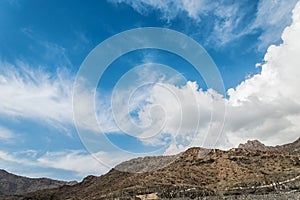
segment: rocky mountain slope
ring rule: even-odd
[[[240,148],[252,150],[270,151],[281,152],[288,152],[292,154],[299,154],[300,152],[300,139],[299,137],[296,141],[288,144],[280,145],[274,146],[276,147],[270,146],[266,146],[262,143],[257,140],[250,141],[250,139],[247,143],[243,144],[240,144],[238,148]]]
[[[191,198],[220,196],[224,196],[252,194],[263,194],[272,195],[278,192],[287,192],[296,191],[300,192],[300,155],[297,150],[299,143],[299,139],[293,143],[275,147],[269,147],[257,142],[249,142],[234,149],[228,151],[224,151],[216,149],[211,150],[200,148],[191,148],[181,154],[174,156],[162,157],[164,156],[139,158],[124,162],[117,166],[106,174],[99,177],[91,176],[86,177],[82,182],[72,186],[65,185],[58,188],[38,191],[23,195],[6,197],[2,199],[33,199],[37,200],[82,199],[109,199],[113,198],[122,199],[158,199],[181,198]],[[162,168],[158,168],[158,163],[167,163],[171,161],[171,163]],[[124,172],[124,170],[134,171],[139,173]],[[157,169],[149,172],[148,169]]]
[[[67,182],[54,180],[46,178],[30,178],[19,176],[9,173],[4,170],[0,170],[0,196],[7,195],[17,194],[21,194],[25,193],[32,192],[39,190],[46,189],[56,188],[63,185],[68,184],[73,184]]]

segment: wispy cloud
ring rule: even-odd
[[[217,5],[213,3],[210,3],[210,5],[207,1],[187,0],[188,1],[177,0],[171,1],[173,0],[150,0],[152,1],[146,0],[137,1],[131,0],[109,0],[110,2],[117,3],[124,3],[128,4],[133,7],[136,11],[142,14],[147,14],[152,10],[150,9],[155,9],[161,12],[161,15],[163,19],[169,21],[173,19],[183,12],[186,12],[188,16],[197,21],[201,20],[201,18],[200,14],[207,12]]]
[[[73,106],[72,102],[74,75],[65,68],[58,68],[54,73],[47,72],[40,67],[33,67],[21,61],[17,61],[16,64],[12,64],[5,62],[0,63],[0,115],[4,116],[8,119],[14,120],[19,118],[32,120],[41,123],[45,123],[59,130],[69,133],[68,126],[73,125]],[[112,116],[107,114],[110,112],[109,105],[110,101],[101,96],[97,100],[97,106],[96,113],[90,113],[91,116],[96,114],[107,132],[115,131]],[[79,125],[85,129],[95,131],[99,130],[97,123],[91,124],[86,116],[82,116]],[[92,106],[92,104],[87,97],[85,93],[80,94],[81,103],[79,108],[85,109]]]
[[[83,177],[89,175],[99,175],[104,173],[111,169],[97,160],[95,155],[91,154],[89,154],[85,151],[79,150],[67,150],[69,151],[53,152],[48,152],[36,160],[36,164],[41,166],[53,168],[66,170],[71,171],[75,173],[77,177]],[[102,152],[98,152],[103,156],[107,155],[106,154]]]
[[[1,167],[3,167],[7,170],[16,173],[20,173],[22,168],[28,169],[21,172],[23,175],[30,176],[34,174],[38,171],[40,172],[36,175],[33,176],[41,176],[41,174],[46,174],[53,178],[59,178],[49,174],[52,170],[64,170],[74,174],[79,180],[86,176],[91,175],[100,175],[105,173],[120,162],[127,160],[134,156],[129,157],[128,155],[122,154],[113,154],[113,152],[99,152],[91,154],[83,150],[75,150],[67,149],[63,151],[50,151],[45,153],[41,155],[35,150],[30,150],[22,152],[12,152],[0,151],[0,161]]]
[[[261,73],[248,78],[236,87],[228,90],[229,99],[224,97],[212,90],[204,91],[194,82],[188,81],[182,86],[176,85],[177,78],[169,79],[158,74],[162,71],[150,70],[139,71],[138,77],[143,81],[148,78],[155,83],[140,92],[127,93],[126,88],[117,92],[116,111],[119,118],[128,132],[135,134],[136,129],[133,122],[148,127],[135,135],[140,136],[145,145],[160,145],[166,143],[164,134],[173,137],[174,141],[164,153],[171,154],[184,150],[187,146],[202,146],[205,139],[209,138],[208,147],[212,147],[218,136],[219,128],[224,125],[222,142],[215,147],[232,147],[250,138],[259,139],[268,144],[276,144],[289,142],[299,137],[300,103],[300,95],[298,91],[300,71],[299,55],[300,47],[299,39],[300,3],[298,3],[294,11],[292,25],[286,28],[282,35],[283,43],[277,46],[270,46],[265,56],[265,62],[259,65]],[[8,119],[13,118],[23,118],[46,123],[59,129],[63,129],[73,123],[72,93],[74,76],[67,71],[62,69],[52,73],[48,73],[40,68],[29,67],[26,63],[18,61],[14,65],[4,62],[0,63],[0,115]],[[224,44],[245,34],[262,29],[261,38],[262,46],[267,45],[271,42],[268,37],[273,33],[271,26],[275,26],[278,35],[289,22],[287,17],[291,11],[291,4],[287,5],[283,3],[276,7],[276,2],[258,3],[257,16],[248,25],[240,24],[244,16],[238,5],[215,3],[209,4],[205,1],[143,1],[117,0],[116,2],[126,2],[141,13],[147,13],[149,7],[160,10],[163,19],[172,20],[179,14],[184,13],[197,23],[201,23],[202,16],[209,12],[215,12],[216,20],[213,26],[218,41]],[[101,151],[91,154],[81,150],[68,150],[49,151],[42,155],[34,151],[14,152],[0,151],[0,160],[1,166],[14,167],[29,166],[33,169],[40,168],[60,169],[72,172],[81,177],[90,174],[102,174],[110,167],[135,155],[131,154],[118,154],[107,151]],[[102,96],[96,96],[97,110],[81,117],[79,125],[87,129],[97,132],[98,128],[96,123],[91,124],[90,117],[97,114],[103,126],[104,131],[115,132],[119,130],[111,113],[110,100]],[[63,48],[52,43],[42,42],[41,44],[50,52],[49,57],[62,53],[66,55]],[[14,132],[4,127],[0,127],[0,140],[8,140],[14,138]],[[94,105],[83,92],[80,97],[81,103],[78,108],[84,110]],[[227,106],[226,121],[223,125],[222,114],[218,108],[225,104]],[[197,124],[198,115],[197,106],[200,113],[200,123]],[[134,120],[127,116],[130,112],[134,116]],[[133,101],[127,101],[131,94]],[[160,135],[152,135],[162,130]],[[94,157],[99,158],[103,163],[97,161]],[[212,120],[211,115],[218,116]],[[263,20],[270,16],[271,20]],[[146,61],[152,60],[150,55]],[[270,4],[272,9],[266,9]],[[207,135],[209,129],[212,135]]]
[[[54,42],[46,40],[45,38],[41,36],[38,32],[33,30],[32,28],[25,27],[21,29],[22,32],[36,44],[36,49],[32,49],[36,55],[37,53],[41,59],[47,63],[53,63],[54,60],[55,62],[55,67],[72,67],[72,64],[67,52],[66,48]],[[82,36],[78,35],[79,39],[85,42],[86,38],[84,38],[83,34]]]
[[[129,5],[138,12],[144,15],[146,15],[154,10],[159,11],[163,20],[171,21],[175,18],[185,15],[192,20],[196,24],[201,25],[203,19],[207,20],[207,15],[211,16],[211,23],[208,23],[211,31],[208,40],[218,46],[222,46],[230,42],[238,39],[245,35],[261,32],[259,39],[260,40],[259,49],[263,49],[267,47],[271,44],[278,41],[284,28],[291,23],[290,18],[292,10],[298,0],[292,0],[287,4],[284,0],[276,1],[264,1],[254,2],[238,1],[233,3],[229,3],[225,1],[212,2],[207,0],[164,0],[144,0],[140,1],[128,0],[109,0],[109,1],[117,4],[124,3]],[[253,17],[249,17],[252,13]]]
[[[281,39],[281,35],[284,28],[292,22],[291,17],[292,11],[296,4],[298,0],[291,0],[288,4],[285,0],[273,1],[265,1],[261,0],[258,4],[257,9],[256,18],[249,28],[250,32],[257,29],[263,31],[259,37],[260,42],[258,47],[260,49],[265,48]]]
[[[0,89],[1,93],[0,98],[0,113],[9,117],[20,117],[29,119],[40,120],[55,126],[55,124],[63,125],[65,123],[70,123],[72,120],[72,101],[71,97],[72,85],[72,78],[66,71],[58,69],[55,75],[44,72],[40,67],[34,70],[22,62],[18,62],[14,65],[7,63],[1,63],[0,78]]]

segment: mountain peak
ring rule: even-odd
[[[241,144],[237,147],[240,148],[250,150],[270,151],[275,152],[285,152],[293,154],[298,154],[300,151],[300,138],[297,139],[297,140],[291,143],[286,144],[282,145],[272,146],[267,146],[257,140],[248,140],[245,144]]]
[[[239,148],[253,150],[257,150],[266,151],[267,149],[267,148],[264,144],[257,140],[248,140],[247,143],[243,144],[241,144],[237,147]]]

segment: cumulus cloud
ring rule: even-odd
[[[300,64],[298,57],[300,50],[300,44],[297,38],[300,33],[300,3],[298,3],[293,11],[292,24],[284,30],[282,37],[283,43],[277,46],[272,45],[268,49],[264,58],[265,62],[261,67],[261,73],[256,75],[251,78],[244,81],[234,89],[230,89],[228,93],[230,97],[228,103],[230,106],[228,111],[229,115],[227,120],[231,129],[233,137],[240,137],[239,141],[233,142],[236,144],[247,137],[258,138],[270,144],[287,142],[299,137],[300,126],[296,122],[300,115],[300,95],[298,87],[300,85],[299,78],[300,72],[299,68]]]
[[[268,49],[263,61],[265,62],[256,67],[261,67],[261,73],[257,74],[252,77],[248,78],[236,87],[228,90],[229,98],[225,98],[211,90],[203,91],[198,87],[196,83],[188,82],[185,86],[181,87],[166,83],[156,84],[149,89],[145,98],[147,103],[140,108],[138,114],[138,118],[141,124],[150,124],[154,121],[156,125],[163,125],[160,131],[164,133],[170,133],[174,139],[172,144],[166,151],[166,153],[174,153],[194,145],[224,148],[235,147],[240,143],[244,142],[248,139],[258,139],[270,145],[280,144],[290,142],[299,137],[300,127],[298,121],[300,117],[300,94],[298,90],[300,71],[298,66],[300,66],[298,55],[300,51],[300,44],[297,38],[300,33],[300,3],[298,3],[293,12],[292,24],[285,29],[282,35],[282,42],[279,46],[271,45]],[[152,125],[152,129],[148,129],[141,133],[149,136],[146,141],[155,142],[151,136],[158,130]],[[226,120],[224,124],[221,109],[224,104],[226,105]],[[224,130],[221,136],[218,134],[220,129]],[[199,108],[200,119],[198,117],[197,108]],[[197,120],[199,119],[199,127],[197,127]],[[155,110],[159,106],[163,109]],[[216,116],[213,120],[210,116]]]
[[[114,118],[118,126],[122,131],[139,139],[147,146],[159,146],[163,145],[167,148],[166,153],[171,154],[177,153],[191,146],[204,146],[208,148],[213,148],[217,140],[225,140],[221,134],[223,126],[225,111],[225,99],[219,94],[213,90],[204,91],[198,86],[196,82],[187,81],[184,85],[175,85],[172,83],[159,82],[146,87],[147,88],[136,87],[134,95],[128,90],[117,91],[116,97],[113,101]],[[134,103],[130,103],[133,98]],[[172,145],[168,147],[171,141]],[[140,90],[142,92],[135,92]]]
[[[298,3],[293,12],[292,24],[284,30],[281,38],[283,42],[279,45],[269,47],[265,55],[264,62],[258,65],[262,69],[260,73],[248,78],[236,87],[228,90],[228,98],[225,98],[213,90],[203,91],[196,83],[188,81],[183,85],[179,86],[169,81],[160,80],[146,88],[146,91],[134,93],[134,101],[130,102],[127,97],[132,93],[124,95],[126,90],[121,91],[116,97],[117,112],[115,116],[121,127],[115,127],[113,116],[107,113],[111,112],[108,100],[103,98],[97,111],[106,132],[114,132],[123,128],[143,141],[145,145],[164,145],[166,135],[173,138],[173,143],[166,149],[165,154],[172,154],[183,150],[190,146],[200,146],[226,148],[235,146],[249,139],[258,139],[270,145],[284,143],[292,141],[299,137],[300,125],[300,95],[298,87],[300,83],[299,57],[300,45],[298,37],[300,33],[300,3]],[[19,117],[36,120],[42,120],[52,125],[72,123],[72,95],[73,77],[59,70],[55,76],[38,69],[34,71],[20,61],[16,66],[6,63],[1,63],[0,80],[0,115],[12,117]],[[64,152],[49,152],[39,157],[35,154],[28,156],[10,153],[0,150],[0,158],[7,162],[31,166],[46,167],[74,171],[80,176],[87,174],[96,174],[103,173],[107,168],[101,168],[98,162],[85,152],[74,150],[68,150]],[[92,155],[99,158],[110,167],[119,162],[128,159],[127,155],[101,151]],[[94,111],[82,117],[81,126],[97,132],[97,123],[90,124],[90,116],[95,116]],[[195,19],[199,8],[195,5],[197,1],[185,1],[185,7],[190,9],[189,16]],[[77,108],[84,110],[93,104],[83,92],[79,97],[82,103]],[[6,139],[14,136],[12,132],[0,127],[0,139]],[[163,1],[146,1],[162,10],[167,9]],[[226,105],[226,119],[224,124],[222,107]],[[134,3],[130,1],[133,6],[145,6],[146,2]],[[175,4],[180,2],[183,7],[183,1],[173,1],[170,5],[178,9]],[[133,121],[129,118],[123,117],[129,114],[134,117]],[[147,72],[143,76],[153,77]],[[282,9],[284,14],[290,9]],[[135,125],[139,125],[142,129],[136,129]],[[258,24],[255,28],[262,26]]]

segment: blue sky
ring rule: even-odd
[[[270,145],[290,142],[299,137],[300,101],[298,89],[299,62],[296,57],[299,52],[299,41],[296,36],[299,32],[299,2],[293,0],[288,3],[284,1],[220,1],[216,2],[189,0],[152,0],[64,1],[5,0],[0,2],[0,167],[14,173],[34,177],[44,176],[64,180],[80,180],[88,174],[102,174],[119,162],[134,157],[146,155],[171,154],[177,153],[191,146],[201,146],[226,149],[234,147],[248,139],[258,139]],[[97,45],[120,32],[142,27],[153,27],[166,28],[183,33],[201,45],[214,62],[223,80],[225,94],[208,87],[206,81],[188,61],[173,53],[157,49],[140,49],[122,55],[109,65],[97,86],[95,96],[95,113],[88,113],[93,104],[88,97],[92,95],[85,87],[78,99],[77,108],[73,107],[74,97],[73,91],[76,78],[84,60]],[[85,113],[74,120],[74,112]],[[96,115],[98,122],[90,118]]]

